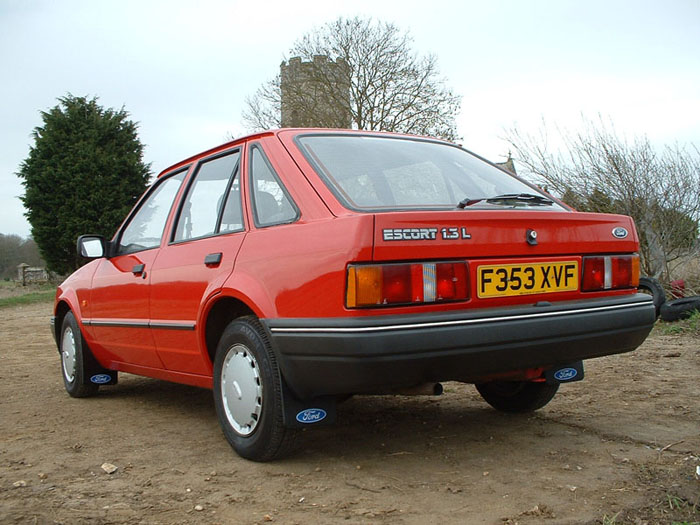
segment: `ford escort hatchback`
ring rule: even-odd
[[[583,379],[583,359],[634,350],[654,325],[655,309],[650,297],[637,293],[639,274],[638,237],[630,217],[577,212],[534,186],[451,143],[425,138],[377,133],[304,129],[284,129],[247,136],[180,162],[162,172],[110,240],[87,234],[78,240],[78,252],[89,261],[58,287],[53,322],[66,390],[73,397],[93,396],[101,385],[116,384],[119,371],[213,389],[214,404],[225,436],[240,456],[261,462],[287,454],[299,428],[333,422],[336,402],[353,394],[439,392],[439,381],[473,382],[484,399],[499,411],[518,412],[536,410],[550,401],[561,383]]]

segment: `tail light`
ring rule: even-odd
[[[466,262],[439,262],[435,263],[386,264],[368,265],[349,265],[347,272],[348,281],[347,286],[346,303],[349,308],[430,303],[466,300],[468,296],[468,275]]]
[[[639,278],[640,268],[638,255],[634,254],[632,255],[583,257],[582,291],[593,291],[626,288],[637,288],[639,284]]]

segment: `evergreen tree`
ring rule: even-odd
[[[59,99],[59,105],[42,114],[43,125],[33,131],[34,143],[18,174],[26,191],[22,199],[27,210],[25,214],[32,228],[32,235],[49,269],[59,273],[67,273],[77,268],[79,261],[76,252],[76,238],[82,234],[98,234],[110,238],[146,187],[150,174],[150,166],[143,163],[143,146],[137,137],[137,124],[128,119],[129,115],[125,110],[104,109],[97,102],[97,98],[76,97],[69,94]]]

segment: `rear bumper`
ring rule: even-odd
[[[633,350],[643,342],[655,323],[655,308],[648,295],[638,295],[532,306],[412,315],[322,319],[261,319],[270,333],[283,375],[291,389],[302,398],[325,395],[376,391],[434,381],[476,381],[488,375],[535,367],[544,367]]]

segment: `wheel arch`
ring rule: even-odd
[[[204,343],[210,361],[213,365],[215,358],[216,350],[223,331],[230,322],[240,317],[248,315],[257,315],[255,311],[247,303],[240,299],[235,297],[226,295],[227,296],[219,296],[208,309],[204,323]]]
[[[61,331],[64,319],[67,314],[72,311],[71,307],[67,301],[62,299],[63,300],[59,300],[55,307],[55,322],[53,328],[58,351],[60,352],[60,345]]]

